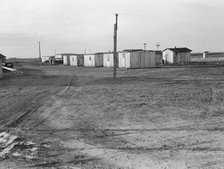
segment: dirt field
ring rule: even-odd
[[[168,67],[137,70],[118,69],[118,79],[112,79],[112,69],[104,68],[79,68],[64,66],[55,66],[43,65],[39,63],[16,62],[17,73],[7,73],[0,83],[0,127],[0,168],[21,169],[31,168],[90,169],[94,168],[103,169],[140,169],[220,169],[224,169],[224,65],[196,65],[177,67]]]

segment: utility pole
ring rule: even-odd
[[[113,54],[114,62],[114,70],[113,73],[115,79],[117,75],[117,70],[116,72],[117,66],[117,36],[118,22],[118,14],[115,14],[116,18],[116,23],[114,25],[114,50]]]
[[[39,43],[39,58],[41,61],[41,51],[40,40]]]

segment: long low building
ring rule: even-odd
[[[146,68],[155,67],[156,65],[156,56],[155,51],[151,51],[135,50],[130,50],[132,51],[128,51],[118,52],[118,59],[117,57],[118,64],[117,66],[121,68]],[[100,66],[107,67],[114,67],[114,56],[112,52],[106,52],[108,53],[89,54],[85,54],[84,57],[84,66],[87,67],[102,67]]]
[[[114,67],[114,56],[112,52],[104,52],[106,53],[86,54],[80,54],[68,53],[58,54],[55,56],[55,60],[62,60],[63,64],[66,65],[75,66],[96,67]],[[124,68],[147,68],[156,67],[157,62],[159,61],[161,57],[157,55],[155,51],[146,50],[148,51],[140,50],[125,50],[117,53],[117,67]],[[160,54],[161,56],[161,51]]]

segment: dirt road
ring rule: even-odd
[[[200,66],[172,67],[137,70],[118,69],[118,79],[111,78],[113,69],[99,68],[78,68],[63,66],[50,66],[37,63],[16,63],[18,72],[6,75],[5,79],[0,81],[1,115],[0,123],[1,127],[0,138],[0,168],[83,168],[126,168],[193,169],[224,168],[223,118],[224,114],[224,66]]]

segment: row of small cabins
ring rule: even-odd
[[[155,67],[160,64],[188,64],[190,61],[190,56],[191,50],[187,48],[167,48],[167,49],[163,51],[141,50],[125,50],[121,52],[118,52],[118,67],[123,68],[146,68]],[[107,52],[107,53],[85,54],[64,53],[55,55],[54,58],[56,61],[60,61],[65,65],[75,66],[96,67],[112,67],[114,66],[114,62],[113,53]],[[47,57],[43,57],[41,62],[45,62],[47,59]]]

